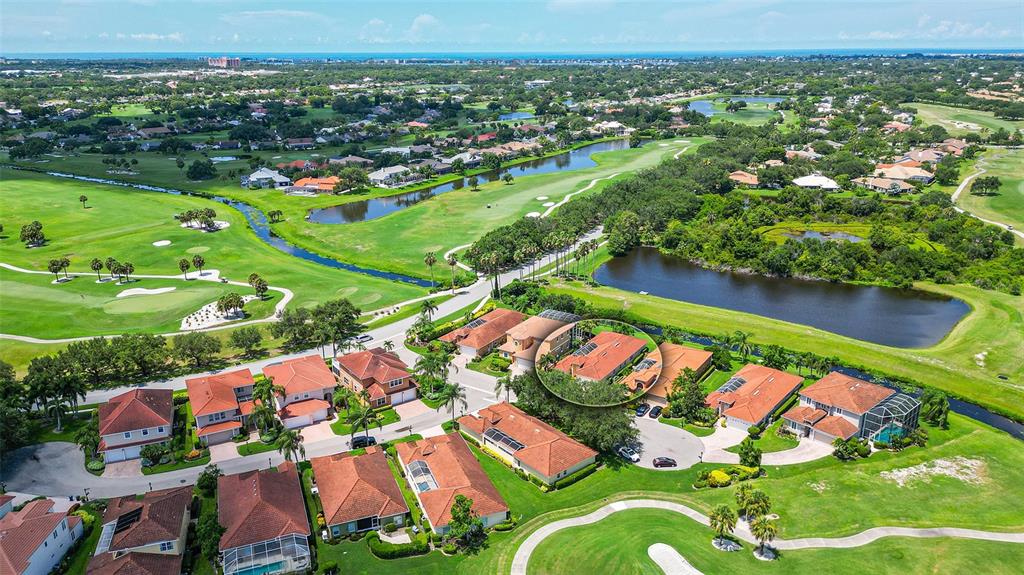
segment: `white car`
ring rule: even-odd
[[[630,447],[626,446],[622,446],[617,449],[617,453],[622,457],[627,460],[634,463],[638,463],[640,461],[640,457],[638,453]]]

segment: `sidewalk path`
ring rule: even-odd
[[[885,537],[902,537],[925,538],[952,537],[1024,544],[1024,533],[987,532],[978,530],[957,528],[930,528],[876,527],[851,536],[836,538],[805,538],[790,540],[775,540],[771,546],[780,550],[790,550],[816,548],[851,548],[865,545]],[[635,499],[614,502],[586,515],[555,521],[536,530],[520,545],[515,554],[511,570],[512,575],[526,575],[529,558],[538,546],[549,536],[564,529],[593,524],[617,512],[629,509],[659,509],[682,514],[705,526],[710,524],[707,516],[683,504],[652,499]],[[736,528],[734,535],[749,544],[756,545],[756,540],[742,521]]]
[[[1017,236],[1024,239],[1024,231],[1018,230],[1014,230],[1007,224],[1000,222],[983,218],[973,213],[968,212],[956,205],[959,198],[973,180],[987,171],[983,166],[987,164],[987,158],[981,157],[976,164],[977,171],[967,177],[962,181],[954,192],[951,197],[955,210],[961,213],[967,213],[971,216],[985,223],[997,226],[1010,231]]]

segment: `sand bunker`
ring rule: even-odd
[[[171,241],[167,240],[160,240],[152,243],[153,246],[158,247],[162,247],[167,246],[171,244]]]
[[[910,467],[892,470],[880,473],[881,477],[896,482],[901,488],[913,481],[920,481],[929,482],[933,476],[944,476],[956,479],[971,484],[980,484],[985,482],[985,464],[983,460],[958,456],[938,459]]]
[[[533,218],[537,218],[541,216],[540,212],[528,212],[525,217]]]
[[[549,199],[549,197],[547,196],[538,196],[536,199],[539,201],[543,201]]]
[[[666,575],[703,575],[703,573],[695,568],[680,554],[673,547],[660,543],[651,545],[648,549],[648,555]]]
[[[555,205],[555,202],[554,202],[549,201],[542,204],[545,207],[550,207]]]
[[[216,220],[214,224],[215,229],[210,229],[204,228],[199,222],[188,222],[180,224],[182,228],[194,229],[202,231],[205,233],[224,229],[230,226],[229,222]]]
[[[163,288],[155,288],[151,289],[143,288],[132,288],[124,290],[117,294],[117,298],[139,295],[155,295],[170,292],[175,290],[175,287],[165,287]]]

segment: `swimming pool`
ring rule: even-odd
[[[882,429],[872,438],[876,441],[887,443],[891,443],[896,440],[904,436],[904,430],[899,426],[895,424],[890,424]]]
[[[265,575],[279,571],[284,565],[284,561],[280,561],[265,565],[251,567],[243,570],[236,571],[234,575]]]

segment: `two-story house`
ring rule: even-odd
[[[200,441],[207,445],[219,444],[229,440],[247,425],[254,407],[253,396],[254,378],[247,368],[220,374],[185,380],[192,412],[196,422],[196,431]]]
[[[497,348],[499,353],[502,357],[514,362],[522,371],[534,368],[538,348],[541,342],[558,329],[568,324],[580,320],[579,316],[552,310],[546,310],[536,316],[532,316],[506,330],[506,337],[503,343]],[[565,338],[569,337],[569,331],[563,331]]]
[[[474,319],[463,326],[440,336],[440,340],[458,346],[460,353],[471,358],[487,355],[493,349],[503,342],[509,329],[525,320],[527,316],[517,311],[504,308],[497,308],[478,318]]]
[[[219,542],[223,575],[250,574],[274,575],[279,573],[306,572],[311,566],[309,536],[311,532],[307,516],[304,497],[295,463],[286,462],[275,468],[245,472],[235,475],[221,476],[218,480],[218,521],[225,530]]]
[[[330,414],[334,390],[337,384],[335,377],[322,358],[316,354],[272,364],[263,368],[263,372],[266,377],[272,379],[274,384],[284,389],[278,393],[275,400],[278,416],[286,428],[302,427],[326,419]]]
[[[100,442],[98,450],[102,453],[106,464],[140,457],[141,449],[146,445],[169,442],[172,435],[174,409],[173,404],[173,391],[169,389],[135,389],[114,397],[99,407],[98,411]]]
[[[104,514],[98,544],[87,570],[87,575],[120,575],[126,573],[147,573],[169,575],[181,572],[190,518],[190,508],[193,495],[191,486],[187,486],[149,492],[141,496],[131,495],[111,499]]]
[[[836,438],[847,439],[857,437],[888,442],[905,435],[917,428],[921,404],[914,398],[883,386],[874,384],[837,372],[831,372],[815,383],[801,390],[798,404],[782,416],[787,427],[800,437],[809,437],[815,440],[831,444]]]
[[[333,369],[339,376],[341,384],[358,394],[365,390],[369,394],[371,406],[396,405],[416,399],[418,388],[410,373],[407,365],[395,354],[378,347],[368,350],[356,352],[336,357],[333,363]]]
[[[720,416],[724,417],[728,426],[744,430],[756,425],[763,429],[772,419],[773,415],[802,385],[803,377],[757,364],[747,364],[705,399],[707,406],[715,410]]]
[[[83,534],[83,526],[81,518],[53,511],[55,501],[44,499],[28,502],[21,510],[13,511],[13,496],[2,495],[0,499],[0,573],[16,575],[46,575],[53,572],[65,555]]]

